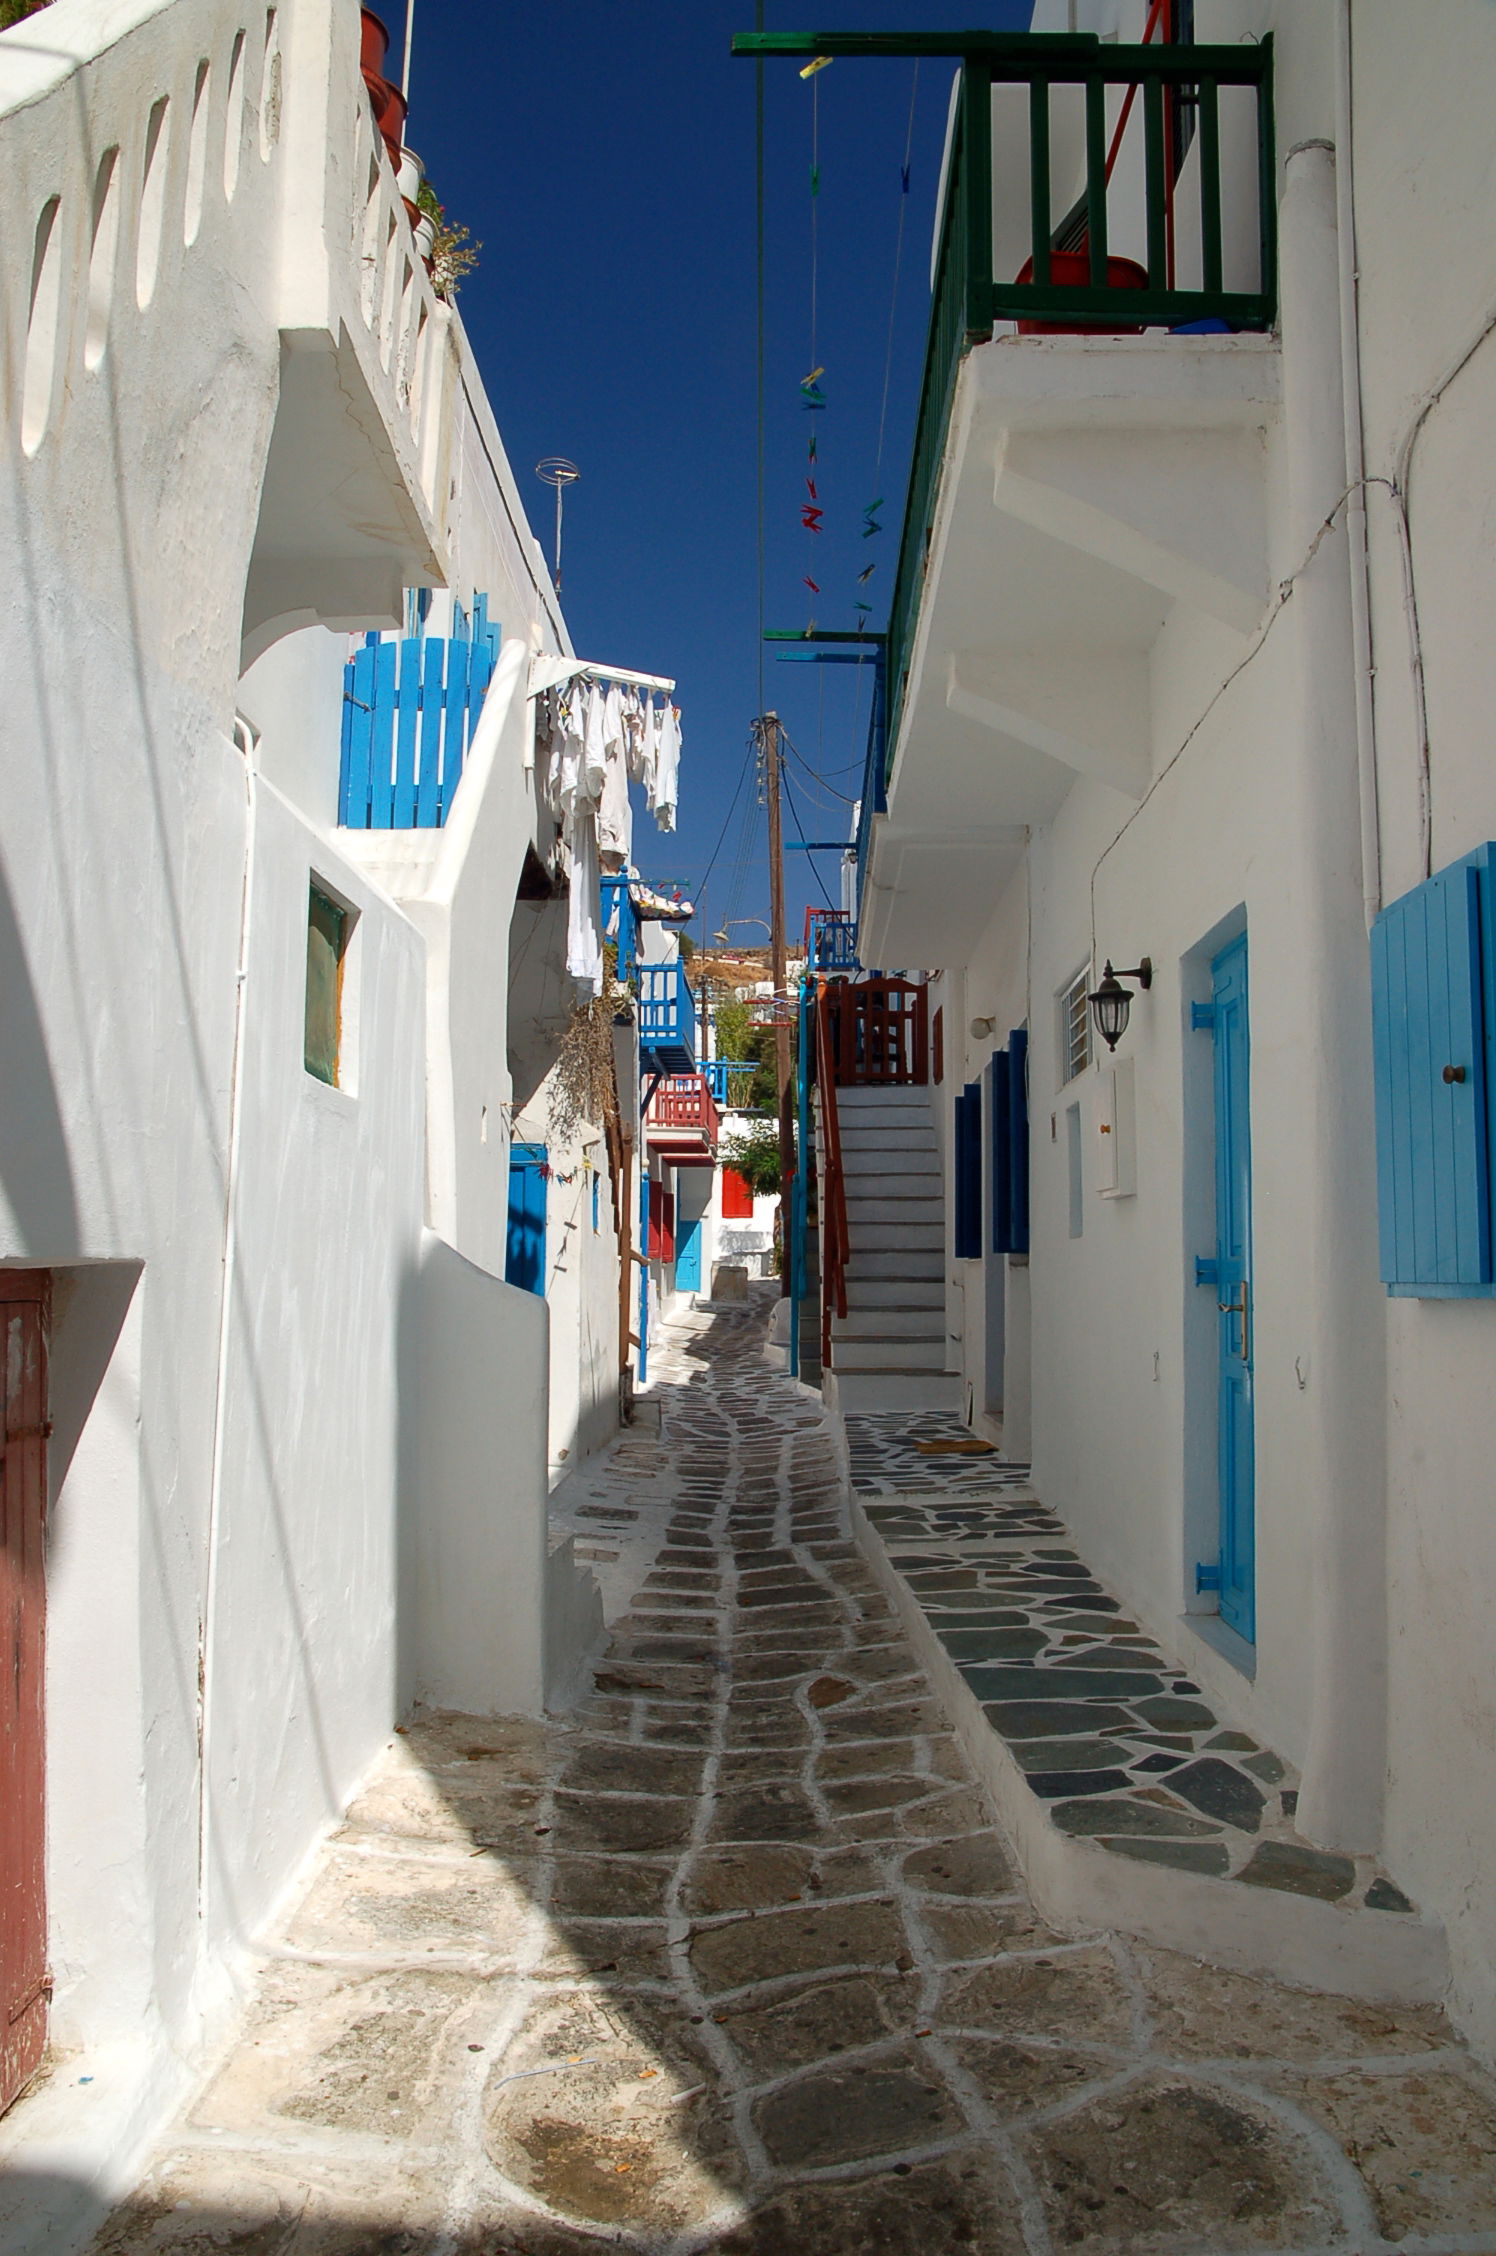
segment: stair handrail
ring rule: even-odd
[[[844,1321],[848,1313],[845,1278],[848,1232],[831,1015],[831,985],[822,981],[816,1004],[816,1074],[820,1095],[824,1164],[820,1203],[822,1263],[822,1370],[831,1368],[830,1329],[833,1301],[836,1315]]]

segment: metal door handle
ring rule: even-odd
[[[1240,1287],[1241,1299],[1224,1303],[1218,1302],[1218,1313],[1239,1315],[1241,1319],[1240,1356],[1244,1364],[1250,1361],[1250,1323],[1249,1290],[1247,1282],[1244,1278]]]
[[[1446,1085],[1463,1084],[1466,1078],[1466,1067],[1447,1064],[1442,1070],[1442,1080]]]

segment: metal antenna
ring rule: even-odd
[[[561,564],[562,556],[563,503],[565,488],[579,479],[580,472],[577,466],[566,458],[551,456],[542,459],[535,467],[536,476],[556,490],[556,512],[554,566],[554,582],[556,593],[560,595],[562,582]]]

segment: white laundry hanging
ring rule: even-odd
[[[679,710],[667,701],[660,716],[657,750],[649,804],[661,830],[673,832],[678,802],[678,783],[682,736]]]
[[[571,865],[567,933],[567,972],[574,978],[589,985],[594,996],[602,993],[604,966],[600,903],[600,881],[595,810],[589,802],[579,803],[570,822]]]

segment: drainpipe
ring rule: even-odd
[[[1342,190],[1335,149],[1320,140],[1298,146],[1287,158],[1281,211],[1285,457],[1291,558],[1312,557],[1296,577],[1289,613],[1299,758],[1284,853],[1293,875],[1294,943],[1302,969],[1283,1031],[1299,1053],[1294,1067],[1304,1144],[1319,1160],[1291,1190],[1294,1244],[1280,1237],[1284,1292],[1276,1312],[1264,1305],[1258,1399],[1278,1423],[1274,1442],[1294,1451],[1308,1543],[1308,1724],[1298,1822],[1308,1838],[1341,1851],[1372,1851],[1379,1845],[1385,1762],[1386,1627],[1383,1300],[1377,1280],[1368,967],[1363,923],[1369,884],[1357,836],[1369,746],[1361,736],[1356,619],[1357,564],[1343,505],[1354,474],[1347,461],[1348,395],[1355,376],[1342,359]],[[1304,1402],[1292,1393],[1295,1356]]]
[[[246,815],[228,1112],[219,1316],[202,1614],[199,1635],[198,1815],[197,1905],[201,1952],[206,1956],[212,1858],[209,1778],[214,1700],[213,1657],[219,1541],[223,1489],[227,1387],[237,1261],[237,1184],[240,1166],[246,989],[250,950],[258,807],[258,734],[244,716],[235,716],[234,741],[244,760]]]
[[[1358,260],[1355,223],[1352,82],[1352,0],[1339,0],[1336,19],[1335,81],[1336,215],[1339,268],[1339,305],[1346,477],[1349,488],[1346,509],[1355,680],[1355,710],[1363,901],[1368,932],[1381,908],[1381,858],[1370,617],[1363,416],[1359,339]]]

